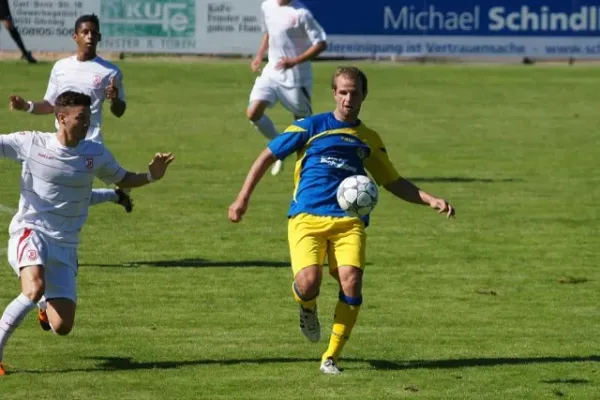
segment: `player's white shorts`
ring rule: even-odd
[[[46,285],[44,297],[49,300],[56,298],[66,298],[77,302],[77,288],[76,279],[78,267],[77,248],[59,246],[48,240],[41,234],[29,229],[24,229],[11,236],[8,242],[8,260],[15,272],[20,276],[20,271],[24,266],[43,265]]]
[[[256,80],[250,95],[250,102],[261,100],[269,103],[269,107],[273,107],[278,101],[296,117],[306,117],[312,115],[311,95],[312,89],[311,85],[304,87],[286,87],[271,79],[266,76],[260,75]]]

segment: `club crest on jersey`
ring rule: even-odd
[[[37,251],[35,250],[28,250],[27,257],[28,255],[28,259],[32,261],[36,259],[37,257]]]
[[[95,88],[100,88],[101,86],[102,81],[102,77],[96,74],[93,80],[93,84]]]
[[[357,149],[357,154],[360,159],[363,160],[366,158],[366,152],[364,148],[361,147]]]
[[[85,165],[87,169],[93,169],[94,165],[94,159],[92,158],[85,158]]]

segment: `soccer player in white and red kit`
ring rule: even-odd
[[[250,95],[250,103],[247,109],[247,116],[252,124],[269,140],[275,138],[279,133],[270,118],[265,115],[266,108],[274,106],[278,100],[297,119],[312,115],[311,95],[313,82],[311,61],[327,48],[326,33],[303,3],[298,0],[265,0],[261,5],[262,29],[264,33],[259,49],[251,65],[253,72],[260,72],[263,58],[268,48],[268,62],[260,75],[256,80]],[[282,167],[282,163],[279,159],[274,165],[271,172],[274,176],[279,173]]]
[[[9,107],[13,110],[19,110],[38,115],[53,114],[55,101],[58,95],[65,91],[70,90],[87,94],[92,100],[90,125],[85,139],[103,143],[103,138],[101,129],[103,103],[107,99],[111,102],[110,110],[116,117],[120,117],[125,113],[126,107],[125,94],[123,84],[123,74],[117,66],[97,55],[97,45],[101,38],[99,21],[96,15],[81,15],[76,21],[73,38],[77,44],[77,54],[57,61],[52,69],[44,99],[39,101],[26,101],[21,96],[15,95],[9,97]],[[94,189],[91,201],[92,206],[103,202],[114,202],[123,205],[127,212],[131,211],[132,205],[128,194],[118,189]],[[58,121],[55,119],[55,125],[58,130]]]
[[[97,55],[97,46],[101,38],[99,18],[93,14],[87,14],[79,17],[75,22],[73,38],[77,45],[77,54],[57,61],[52,69],[44,99],[39,101],[26,101],[21,96],[13,95],[9,97],[9,106],[11,110],[18,110],[37,115],[55,114],[55,101],[58,95],[69,90],[86,94],[91,98],[91,114],[89,127],[85,139],[97,142],[104,143],[101,129],[102,121],[102,107],[107,98],[110,102],[110,110],[116,117],[120,117],[125,113],[126,107],[125,94],[123,84],[123,75],[120,69],[115,65]],[[128,193],[121,188],[116,189],[103,189],[97,188],[92,191],[90,198],[90,205],[95,205],[107,202],[112,202],[122,205],[127,212],[131,212],[133,207],[132,201]],[[40,312],[38,317],[42,328],[46,331],[50,329],[45,312],[45,302],[43,298],[40,304]],[[59,129],[59,122],[55,118],[55,128]]]
[[[122,168],[103,144],[85,139],[90,123],[90,110],[91,98],[85,94],[67,91],[56,97],[54,106],[59,126],[57,133],[32,132],[21,132],[0,136],[0,157],[10,158],[22,164],[19,208],[12,220],[9,229],[8,256],[11,266],[20,278],[22,292],[6,308],[0,319],[0,376],[6,373],[2,363],[4,349],[9,338],[25,317],[42,297],[46,296],[49,325],[56,334],[67,335],[72,329],[74,323],[77,297],[76,279],[78,267],[77,247],[80,233],[87,219],[93,182],[96,176],[108,184],[115,184],[123,188],[139,187],[162,178],[174,158],[171,153],[159,153],[154,156],[147,173],[131,173]]]

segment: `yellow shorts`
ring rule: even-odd
[[[348,217],[339,217],[319,216],[307,214],[299,214],[289,219],[288,226],[288,238],[290,249],[292,268],[295,277],[301,269],[314,265],[323,265],[327,254],[330,272],[335,271],[338,266],[353,266],[364,270],[365,263],[366,235],[364,224],[360,219]]]

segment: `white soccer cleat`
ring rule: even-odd
[[[304,309],[300,306],[300,327],[301,331],[307,338],[311,342],[318,342],[320,339],[320,324],[318,318],[317,309],[313,312]]]
[[[277,160],[272,167],[271,172],[272,175],[274,176],[279,174],[283,168],[283,163],[281,160]]]
[[[321,362],[320,371],[323,373],[329,375],[336,375],[341,374],[341,370],[338,367],[334,360],[330,357]]]

